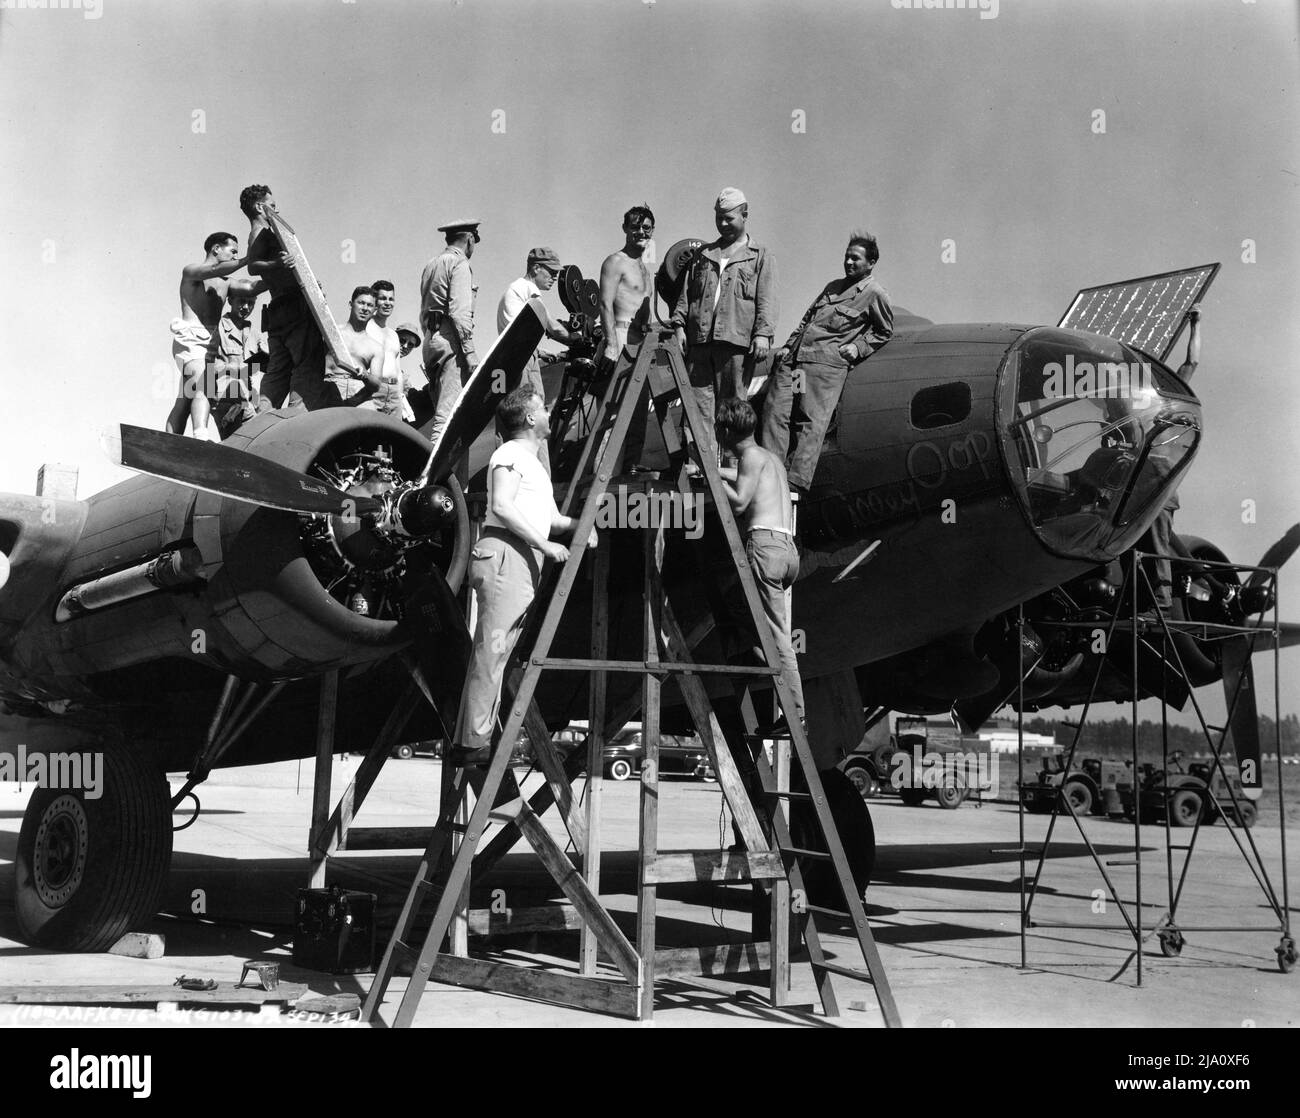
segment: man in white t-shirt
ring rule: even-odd
[[[568,548],[549,539],[552,534],[572,532],[578,522],[558,512],[549,478],[538,459],[538,449],[549,433],[549,415],[541,394],[526,384],[507,394],[497,409],[497,419],[506,440],[491,456],[488,468],[488,506],[484,530],[472,553],[469,581],[476,597],[477,613],[472,656],[463,691],[451,763],[466,767],[486,764],[490,758],[504,674],[540,581],[542,563],[547,559],[563,563],[569,556]],[[593,529],[587,546],[595,546],[596,534]]]

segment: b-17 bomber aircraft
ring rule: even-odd
[[[434,701],[411,714],[406,739],[449,737],[468,642],[456,600],[468,563],[470,522],[459,465],[542,338],[545,310],[534,300],[498,340],[480,368],[505,377],[471,381],[436,449],[409,425],[351,408],[259,414],[221,446],[124,426],[119,455],[142,475],[80,501],[0,495],[0,748],[6,753],[103,755],[101,788],[43,787],[32,793],[17,848],[15,894],[20,933],[31,943],[60,950],[102,950],[156,910],[172,849],[172,815],[212,768],[313,755],[322,674],[340,671],[335,744],[341,751],[369,741],[419,669]],[[973,725],[1019,694],[1027,709],[1083,701],[1099,671],[1103,698],[1170,693],[1170,672],[1153,644],[1136,679],[1122,653],[1095,651],[1090,625],[1112,608],[1124,582],[1125,558],[1151,527],[1194,460],[1201,436],[1201,406],[1189,385],[1162,362],[1186,308],[1184,298],[1109,333],[1072,325],[942,324],[900,313],[894,337],[850,379],[801,516],[802,567],[793,597],[814,749],[830,769],[844,744],[817,730],[846,687],[862,708],[920,713],[952,710]],[[1223,558],[1211,542],[1187,539],[1174,567],[1174,617],[1239,623],[1270,605],[1264,583],[1207,574],[1195,561]],[[611,657],[639,658],[640,540],[623,532],[611,564]],[[593,298],[574,269],[561,288],[587,349],[577,346],[556,413],[578,427],[592,372]],[[1249,672],[1249,649],[1180,636],[1197,685]],[[1133,392],[1057,391],[1055,370],[1103,364],[1151,370]],[[664,577],[684,630],[705,608],[696,562],[670,540]],[[575,673],[555,673],[537,692],[548,725],[586,717],[586,681]],[[590,632],[582,608],[571,609],[551,655],[585,654]],[[721,628],[698,637],[696,654],[707,663],[746,653]],[[707,528],[706,555],[725,577],[726,553]],[[1280,566],[1300,538],[1293,531],[1261,565]],[[1204,268],[1178,291],[1198,299],[1207,285]],[[1236,742],[1239,757],[1259,748],[1243,730]],[[1133,331],[1156,331],[1149,351]],[[174,790],[165,773],[189,773]],[[566,483],[561,452],[554,480]]]

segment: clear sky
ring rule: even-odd
[[[397,321],[415,318],[419,270],[442,244],[435,226],[465,216],[484,222],[476,256],[481,352],[491,340],[496,300],[534,245],[548,244],[590,276],[620,241],[621,212],[644,200],[656,211],[660,251],[682,236],[712,235],[711,201],[723,185],[740,186],[751,200],[751,232],[779,261],[782,330],[788,330],[823,283],[837,274],[847,230],[865,225],[880,237],[879,277],[896,302],[936,320],[1055,323],[1078,287],[1212,261],[1224,264],[1204,306],[1204,354],[1194,385],[1204,402],[1208,434],[1182,493],[1179,531],[1205,536],[1250,562],[1300,516],[1296,390],[1300,240],[1300,112],[1296,5],[1290,0],[1004,0],[988,10],[898,10],[890,0],[590,0],[292,0],[187,4],[132,0],[61,0],[77,8],[30,10],[27,0],[0,0],[0,490],[31,493],[42,461],[79,464],[82,497],[124,477],[99,449],[99,432],[121,421],[160,427],[175,385],[167,323],[177,312],[178,275],[212,231],[248,232],[236,199],[246,183],[270,184],[339,313],[353,285],[389,277],[398,287]],[[1242,523],[1245,499],[1256,501],[1256,523]],[[943,241],[955,241],[955,261],[943,262]]]

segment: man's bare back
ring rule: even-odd
[[[792,515],[787,476],[784,466],[775,454],[752,443],[741,450],[737,470],[737,492],[747,493],[751,484],[754,492],[746,508],[739,514],[742,530],[747,531],[758,528],[777,529],[792,533]]]

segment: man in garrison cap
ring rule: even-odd
[[[426,265],[422,273],[420,323],[424,333],[423,358],[429,396],[434,407],[433,425],[429,437],[436,444],[449,418],[457,396],[477,365],[474,338],[475,287],[470,261],[480,237],[477,220],[460,220],[438,227],[446,239],[446,249]]]
[[[544,246],[531,249],[527,255],[525,274],[511,283],[502,296],[497,307],[497,335],[503,334],[531,298],[538,298],[553,287],[561,269],[560,259],[553,249]],[[521,383],[530,384],[545,398],[538,356],[534,351],[524,369]],[[547,337],[566,345],[573,340],[570,332],[548,315],[545,319],[545,330]]]
[[[746,231],[748,204],[743,192],[730,186],[721,191],[715,202],[715,224],[720,237],[696,253],[670,321],[687,355],[687,372],[703,417],[702,431],[695,433],[702,452],[716,453],[712,427],[716,400],[745,398],[756,361],[764,361],[770,352],[777,312],[775,292],[775,265],[770,251],[753,241]]]

